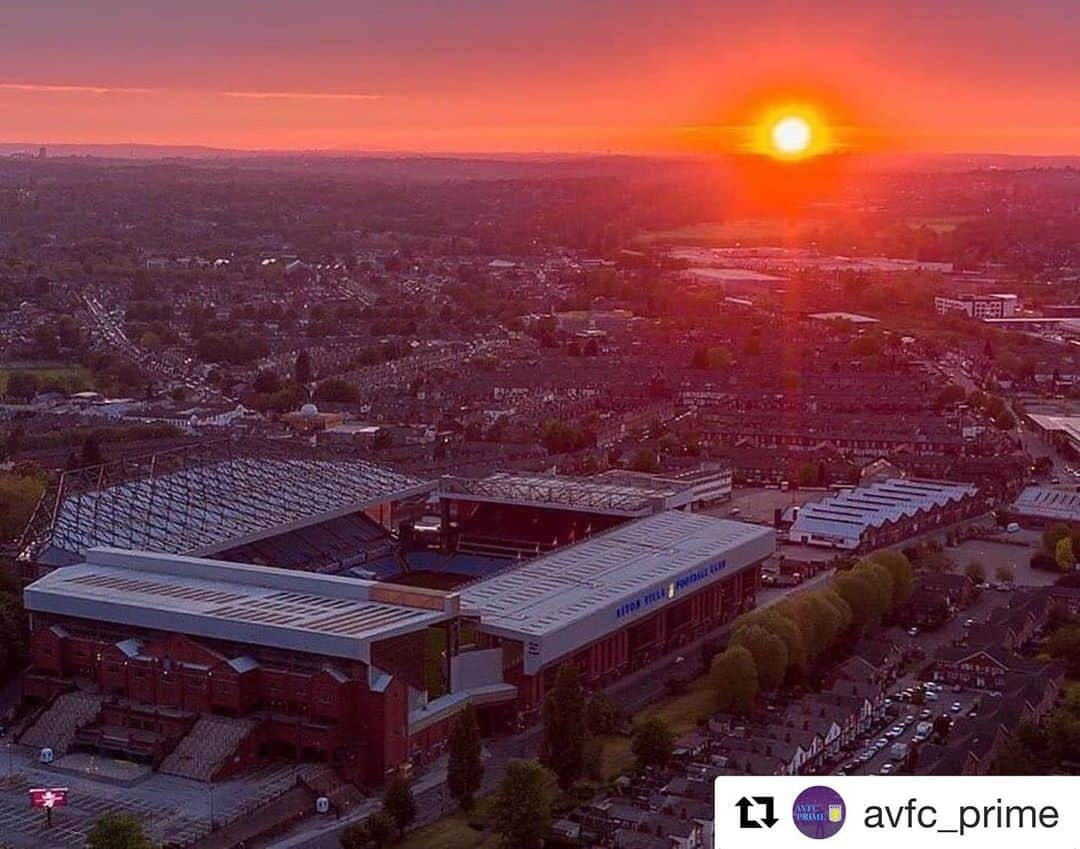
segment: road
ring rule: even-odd
[[[943,714],[956,718],[965,716],[979,702],[982,692],[965,689],[958,693],[950,688],[943,688],[937,701],[930,701],[921,706],[900,702],[890,707],[887,721],[877,729],[868,741],[853,749],[844,763],[851,764],[851,759],[867,749],[876,740],[884,739],[886,730],[898,725],[903,727],[902,734],[887,740],[887,745],[870,760],[853,768],[852,775],[878,775],[885,763],[894,763],[888,751],[896,742],[911,744],[919,721],[930,721]],[[964,635],[963,621],[970,619],[980,622],[985,621],[992,611],[1009,603],[1011,593],[985,589],[970,607],[960,612],[939,629],[921,634],[914,638],[908,636],[903,629],[894,628],[887,630],[887,636],[902,644],[917,644],[925,653],[927,659],[932,658],[939,648],[951,645]],[[895,694],[906,688],[913,688],[922,683],[915,672],[926,665],[922,660],[915,669],[901,677],[890,689],[890,694]],[[960,711],[951,711],[952,702],[960,702]],[[930,718],[924,719],[922,715],[923,710],[930,710]],[[910,723],[903,722],[907,716],[915,717]]]

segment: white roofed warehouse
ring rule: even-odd
[[[986,512],[989,508],[986,497],[980,495],[976,485],[916,479],[897,478],[850,490],[800,508],[788,534],[792,542],[855,551],[896,544],[906,539]]]
[[[480,646],[500,649],[505,680],[518,687],[518,709],[526,721],[536,717],[556,668],[566,660],[578,664],[587,687],[599,688],[708,632],[754,606],[760,579],[760,564],[775,551],[773,529],[681,511],[667,511],[631,522],[461,589],[462,616],[475,621]]]

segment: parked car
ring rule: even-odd
[[[962,711],[962,704],[958,701],[954,701],[950,707],[950,712],[954,713],[958,713]]]
[[[890,763],[885,763],[880,770],[880,775],[888,775],[892,773],[895,768],[894,764]]]

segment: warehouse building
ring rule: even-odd
[[[791,542],[853,551],[887,546],[982,513],[988,509],[987,501],[974,485],[917,479],[898,478],[881,481],[865,487],[859,487],[799,508],[788,535]]]

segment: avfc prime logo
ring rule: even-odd
[[[796,799],[793,805],[793,820],[795,825],[802,834],[813,839],[823,839],[831,837],[838,833],[843,826],[846,818],[846,808],[843,799],[836,791],[824,786],[816,786],[804,790]]]

